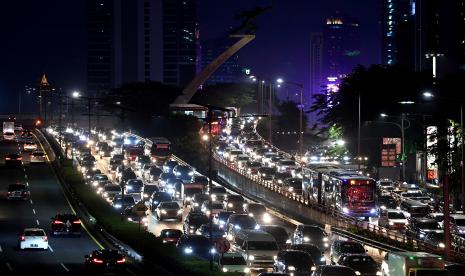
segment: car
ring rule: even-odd
[[[294,244],[289,246],[289,249],[291,249],[303,251],[308,253],[313,261],[315,265],[326,265],[326,257],[324,256],[324,252],[321,251],[317,246],[310,244]]]
[[[136,169],[140,169],[146,164],[150,164],[151,162],[151,158],[148,156],[144,155],[140,155],[136,157],[135,164]]]
[[[292,244],[288,233],[284,227],[279,225],[263,225],[259,227],[261,230],[266,232],[270,234],[275,238],[276,242],[280,248],[281,249],[285,249],[288,245]]]
[[[183,254],[190,255],[196,255],[205,259],[209,257],[212,249],[209,239],[203,236],[199,235],[184,234],[180,238],[176,245],[177,248],[180,249]]]
[[[465,215],[461,214],[451,214],[450,217],[451,233],[463,237],[465,237]]]
[[[183,232],[186,234],[194,234],[200,226],[204,224],[209,223],[209,219],[208,218],[205,214],[201,213],[194,212],[190,212],[187,216],[184,222],[183,227]]]
[[[139,179],[129,179],[125,184],[125,192],[128,194],[139,194],[143,192],[144,187],[144,183]]]
[[[374,276],[381,275],[380,266],[374,261],[372,257],[366,254],[342,254],[337,264],[349,267],[353,269],[357,275],[366,276]]]
[[[212,202],[211,209],[210,207],[208,199],[207,201],[204,201],[201,207],[201,211],[207,215],[208,216],[215,216],[219,213],[223,211],[224,211],[223,204],[218,202]]]
[[[288,172],[277,172],[274,177],[275,182],[280,185],[282,185],[285,181],[287,179],[292,178],[292,174]]]
[[[38,249],[47,250],[48,248],[48,238],[46,233],[43,229],[39,228],[27,228],[23,230],[24,231],[20,234],[19,239],[18,246],[20,250],[29,249]]]
[[[144,173],[144,177],[147,181],[152,182],[156,182],[159,180],[161,173],[162,175],[162,170],[159,168],[155,166],[151,166],[149,170],[148,171]]]
[[[217,257],[217,262],[219,269],[223,272],[229,272],[234,273],[234,272],[247,275],[250,273],[250,268],[247,267],[247,265],[246,261],[242,255],[243,254],[241,254],[237,252],[227,252],[223,254],[219,254]]]
[[[125,208],[122,213],[125,218],[130,222],[137,223],[144,226],[144,227],[148,226],[147,212],[144,212],[141,214],[137,212],[133,209],[133,206],[129,206]]]
[[[393,209],[383,209],[385,210],[381,210],[380,215],[378,221],[378,225],[381,227],[388,228],[386,229],[404,230],[405,228],[408,223],[407,219],[404,214],[401,210]]]
[[[131,207],[135,205],[135,201],[133,196],[131,195],[125,195],[123,200],[123,198],[122,195],[117,195],[113,198],[112,205],[115,209],[119,209],[123,208],[123,210],[128,207]]]
[[[310,274],[315,269],[314,264],[309,254],[303,251],[295,250],[283,250],[278,253],[277,257],[273,266],[273,272],[291,273],[306,274]]]
[[[99,175],[102,174],[101,170],[93,168],[89,169],[84,170],[84,178],[88,181],[90,181],[95,175]]]
[[[123,169],[125,170],[121,170],[121,173],[118,178],[119,181],[125,183],[132,179],[137,179],[137,177],[135,173],[130,167],[127,167]]]
[[[244,165],[245,168],[247,168],[247,172],[253,175],[259,174],[258,173],[258,169],[262,167],[262,163],[257,161],[247,161]]]
[[[441,228],[443,228],[444,214],[445,213],[434,212],[436,213],[431,213],[426,216],[426,218],[430,218],[435,220],[440,224]]]
[[[30,162],[31,164],[38,163],[45,163],[46,161],[46,154],[44,152],[40,151],[35,151],[30,154]]]
[[[178,165],[174,167],[173,172],[173,173],[177,178],[183,180],[181,181],[191,182],[195,173],[193,169],[190,167],[186,165]]]
[[[281,161],[280,159],[276,165],[278,171],[281,172],[288,172],[292,174],[298,167],[297,163],[295,161],[287,159],[282,159]]]
[[[160,232],[160,236],[159,236],[162,240],[162,242],[166,244],[166,243],[171,244],[176,244],[180,238],[183,234],[183,233],[181,230],[177,229],[164,229]]]
[[[121,167],[123,161],[119,159],[111,159],[109,162],[108,168],[106,169],[111,172],[116,171],[118,167]]]
[[[311,275],[314,276],[357,276],[356,271],[351,268],[346,266],[336,265],[324,265],[320,266],[317,266],[315,270]]]
[[[176,178],[176,176],[172,173],[166,172],[162,172],[164,173],[161,173],[158,180],[159,186],[165,188],[166,184],[167,185],[170,180],[175,180]]]
[[[329,247],[329,241],[328,236],[325,231],[316,225],[301,224],[297,226],[293,234],[292,244],[301,244],[305,243],[312,244],[316,245],[322,251],[326,251]]]
[[[111,201],[116,195],[120,195],[121,193],[121,188],[119,185],[111,184],[106,184],[103,188],[102,192],[101,193],[104,198],[108,200],[106,201]]]
[[[81,235],[81,221],[77,215],[73,214],[58,214],[53,217],[51,217],[51,227],[53,235],[70,234],[77,235]]]
[[[213,218],[214,223],[218,224],[221,229],[224,229],[228,219],[230,215],[234,214],[233,212],[229,211],[221,211]]]
[[[267,224],[271,223],[272,219],[271,215],[267,213],[266,209],[264,205],[260,203],[253,203],[252,202],[244,204],[244,213],[248,214],[250,216],[255,218],[258,223],[263,224]]]
[[[300,178],[287,178],[282,185],[282,187],[283,191],[288,192],[294,194],[301,195],[303,190],[302,183],[303,180]]]
[[[15,134],[13,133],[15,132],[4,132],[3,135],[3,140],[6,141],[14,141],[16,138]]]
[[[23,184],[17,183],[15,184],[11,184],[8,186],[7,197],[8,200],[26,200],[29,198],[30,194],[30,192],[27,186]]]
[[[104,174],[96,174],[91,178],[90,182],[92,186],[93,187],[95,188],[102,187],[102,189],[104,185],[108,184],[109,180],[109,178]]]
[[[161,191],[160,191],[153,193],[149,200],[149,206],[151,210],[151,211],[155,211],[159,204],[163,202],[167,202],[172,201],[172,197],[169,193]]]
[[[416,217],[411,219],[410,220],[408,227],[407,225],[406,231],[406,235],[413,238],[422,240],[423,239],[424,239],[427,233],[433,230],[441,230],[441,227],[437,221],[433,219]]]
[[[94,273],[100,273],[104,274],[111,273],[125,273],[127,269],[126,264],[126,258],[123,254],[116,250],[108,249],[93,250],[89,255],[85,255],[84,267],[86,271]]]
[[[174,201],[169,201],[165,202],[161,202],[158,206],[156,210],[156,214],[158,221],[162,221],[166,219],[176,219],[181,222],[182,220],[182,210],[178,203]]]
[[[434,230],[427,233],[424,239],[424,242],[430,245],[434,248],[439,248],[437,249],[443,250],[445,247],[445,241],[444,230]]]
[[[198,194],[194,194],[194,196],[192,198],[192,206],[194,207],[198,207],[200,208],[204,202],[209,200],[209,196],[207,194],[203,194],[197,193]]]
[[[21,166],[22,164],[22,156],[19,154],[11,153],[4,155],[5,165],[8,166]]]
[[[28,142],[24,142],[23,147],[24,151],[33,151],[37,150],[37,144],[35,142],[27,141]]]
[[[258,175],[259,175],[261,179],[265,180],[270,181],[274,179],[274,174],[275,176],[276,171],[274,168],[266,167],[262,167],[258,169]]]
[[[98,154],[102,160],[103,157],[111,157],[111,152],[112,154],[113,149],[112,147],[106,144],[103,144],[98,150]]]
[[[154,193],[159,191],[159,187],[156,185],[146,185],[148,184],[144,185],[143,194],[144,199],[148,199]]]
[[[224,201],[224,207],[226,210],[227,211],[232,211],[236,213],[241,213],[243,210],[243,206],[245,202],[244,198],[240,195],[228,195],[226,199]]]
[[[391,195],[381,195],[378,197],[379,205],[381,210],[390,209],[396,209],[397,207],[397,202],[393,196]]]
[[[332,264],[337,264],[340,258],[343,254],[362,254],[366,253],[366,250],[361,243],[354,241],[352,241],[334,240],[331,246],[330,253],[330,263]]]
[[[211,235],[214,241],[215,240],[226,236],[224,230],[223,230],[216,224],[212,224],[211,228],[210,225],[210,223],[207,223],[202,225],[197,229],[196,234],[205,236],[205,237],[209,238],[210,236],[210,232],[211,230]]]
[[[465,275],[465,266],[464,264],[452,263],[446,263],[445,268],[449,273],[449,276],[461,276]]]
[[[167,160],[169,161],[165,161],[165,163],[164,163],[162,168],[163,170],[163,172],[168,173],[173,173],[173,171],[174,167],[178,165],[179,163],[177,161],[173,160]]]
[[[229,216],[228,221],[227,220],[225,231],[227,232],[228,238],[232,238],[233,234],[237,232],[242,229],[246,230],[248,229],[252,230],[253,229],[257,230],[261,228],[260,227],[257,223],[255,219],[251,217],[246,214],[234,214]]]
[[[227,196],[227,192],[225,188],[220,186],[214,186],[210,189],[209,193],[213,201],[215,201],[222,202]]]

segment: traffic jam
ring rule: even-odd
[[[457,264],[446,262],[437,255],[421,252],[376,252],[360,242],[335,235],[318,224],[302,224],[231,191],[215,182],[209,187],[208,178],[172,154],[170,142],[164,138],[158,137],[143,139],[135,135],[105,129],[89,131],[82,129],[52,127],[47,129],[61,145],[66,154],[75,160],[88,185],[128,221],[136,223],[157,235],[165,244],[175,246],[185,255],[194,255],[207,260],[212,258],[221,271],[248,274],[271,272],[297,275],[437,275],[449,272],[444,269],[456,269]],[[342,183],[353,184],[341,189],[327,189],[326,200],[337,198],[342,212],[371,220],[381,226],[429,241],[439,248],[444,247],[441,212],[433,212],[434,197],[413,184],[400,186],[390,180],[375,181],[356,172],[345,171],[337,166],[332,167],[318,164],[320,170],[333,170]],[[313,187],[301,179],[307,167],[316,168],[310,164],[304,168],[291,157],[264,142],[255,132],[256,120],[252,118],[238,118],[230,121],[227,129],[219,134],[214,146],[214,153],[244,169],[249,173],[280,186],[289,193],[314,195]],[[453,233],[459,235],[464,228],[465,216],[461,214],[454,214]],[[330,196],[330,191],[344,191],[344,196]],[[361,198],[366,203],[361,207],[353,201]]]

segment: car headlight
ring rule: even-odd
[[[193,172],[189,172],[188,175],[191,176],[195,173]]]
[[[272,217],[267,213],[266,212],[263,216],[263,221],[266,223],[270,223],[272,221]]]
[[[122,207],[122,205],[120,204],[115,204],[114,207],[118,209]]]
[[[326,237],[325,236],[322,240],[324,241],[322,242],[328,242],[328,238]]]
[[[437,245],[441,248],[445,248],[445,244],[441,242]]]
[[[258,224],[256,224],[254,228],[255,230],[259,230],[260,229],[260,225]]]
[[[320,258],[320,262],[325,263],[326,262],[326,258],[324,256]]]
[[[382,272],[381,271],[377,271],[376,274],[377,276],[381,276],[382,274]]]
[[[106,192],[104,192],[103,195],[104,197],[108,197],[108,193]]]
[[[288,190],[289,191],[291,192],[295,189],[293,187],[289,187]]]
[[[254,255],[249,255],[248,258],[248,260],[253,261],[255,259]]]
[[[295,271],[295,267],[293,266],[288,266],[287,270],[288,269],[290,271]]]
[[[144,198],[148,198],[150,196],[148,194],[144,193]]]
[[[162,209],[161,212],[162,214],[166,214],[167,213],[166,210]]]
[[[419,236],[420,238],[424,238],[426,236],[424,234],[420,233]]]
[[[228,203],[227,207],[228,206],[230,208],[232,208],[234,206],[233,203]]]
[[[384,209],[385,211],[386,207],[385,205],[381,205],[380,207],[383,211]]]
[[[180,172],[176,172],[175,174],[176,176],[180,176],[182,174]]]
[[[245,269],[244,267],[244,273],[250,273],[250,268],[246,267]]]
[[[133,187],[130,185],[126,185],[126,189],[128,190],[132,190]]]
[[[283,182],[280,178],[277,182],[280,184],[284,183]]]
[[[356,276],[357,275],[361,275],[362,274],[358,271],[355,271]]]
[[[187,201],[191,201],[192,199],[192,198],[188,196],[184,199]]]
[[[188,247],[184,249],[184,253],[187,254],[192,254],[193,253],[193,249],[190,247]]]
[[[182,214],[183,211],[181,209],[177,211],[177,214]]]
[[[289,238],[287,241],[286,239],[286,244],[291,244],[291,240]]]
[[[234,225],[234,229],[239,230],[242,228],[238,225]]]
[[[224,272],[228,272],[228,269],[225,267],[223,267],[222,270]]]
[[[128,221],[132,222],[134,220],[130,217],[126,218],[128,219]]]
[[[266,176],[266,174],[264,173],[262,173],[262,176]]]
[[[310,240],[310,238],[309,237],[305,237],[302,239],[306,242],[309,242]]]
[[[390,221],[388,224],[391,226],[395,225],[394,224],[394,223]]]
[[[275,254],[273,257],[273,260],[276,260],[277,258],[277,256]]]
[[[343,207],[342,209],[343,213],[348,214],[349,213],[349,209],[347,207]]]

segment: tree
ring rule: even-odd
[[[195,94],[191,102],[195,103],[212,105],[222,107],[236,107],[247,110],[252,111],[253,106],[256,102],[256,89],[253,84],[239,83],[221,83],[223,84],[208,85],[206,86]]]

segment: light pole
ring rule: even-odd
[[[447,102],[451,103],[455,103],[460,102],[460,122],[461,142],[460,140],[461,148],[461,160],[460,164],[461,172],[461,178],[462,198],[462,209],[465,213],[465,184],[464,151],[464,136],[463,138],[464,132],[463,111],[463,100],[456,99],[452,99],[440,97],[436,97],[441,100],[445,100]],[[434,98],[436,96],[432,93],[427,91],[422,93],[425,98],[430,99]]]
[[[357,141],[358,139],[357,145],[357,149],[358,161],[361,157],[361,93],[359,90],[358,97],[358,136]],[[361,162],[359,161],[358,166],[358,169],[360,172]]]

